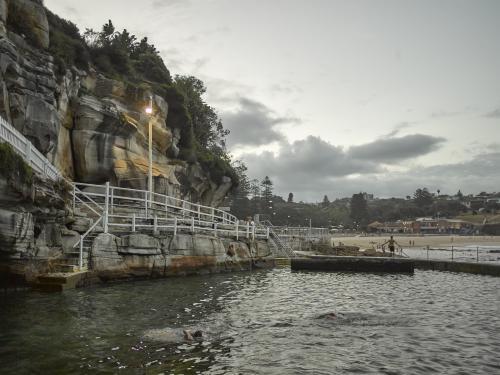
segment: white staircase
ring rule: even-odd
[[[278,234],[274,231],[272,223],[268,220],[266,220],[261,223],[268,229],[270,242],[273,244],[275,251],[273,255],[277,257],[288,258],[292,258],[296,256],[293,250],[287,243],[282,240]]]

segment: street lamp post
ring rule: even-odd
[[[149,152],[148,175],[148,183],[149,199],[149,203],[150,207],[153,196],[153,189],[152,166],[152,124],[153,102],[153,98],[151,95],[149,105],[145,110],[148,115],[148,134]]]

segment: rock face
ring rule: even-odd
[[[46,181],[38,180],[30,186],[22,181],[4,177],[4,173],[0,173],[0,275],[11,274],[19,275],[22,279],[30,281],[30,277],[35,277],[33,268],[35,264],[38,272],[47,271],[47,259],[61,254],[62,248],[67,240],[63,232],[66,213],[64,209],[65,203],[61,196],[52,183]],[[46,263],[38,268],[39,263]]]
[[[169,105],[162,97],[154,95],[149,84],[133,85],[106,77],[91,68],[86,72],[71,66],[64,71],[54,65],[56,60],[50,53],[50,27],[42,0],[0,0],[0,115],[18,130],[68,178],[79,182],[102,184],[108,181],[113,185],[146,190],[148,167],[148,139],[150,125],[152,130],[153,175],[155,191],[206,205],[216,206],[220,204],[233,184],[229,177],[224,177],[221,183],[215,183],[199,164],[175,159],[179,154],[179,145],[182,141],[180,128],[171,129],[168,122]],[[39,179],[28,186],[8,178],[0,172],[0,274],[15,263],[15,272],[26,276],[32,260],[43,261],[35,267],[40,272],[50,267],[49,260],[71,252],[82,234],[92,226],[93,219],[76,213],[56,185]],[[100,272],[116,272],[120,275],[143,274],[150,271],[182,273],[195,268],[220,268],[225,261],[228,248],[227,240],[195,236],[155,237],[137,234],[121,237],[101,234],[96,241],[92,253],[93,266]],[[247,262],[249,251],[258,252],[259,245],[253,245],[254,250],[241,242],[231,246],[232,258]],[[144,110],[152,95],[154,112],[147,116]]]
[[[267,241],[235,241],[229,238],[219,238],[196,234],[180,234],[168,236],[153,236],[136,233],[120,237],[110,234],[101,234],[95,240],[92,248],[91,259],[92,270],[102,281],[106,281],[136,277],[160,277],[191,274],[196,273],[215,273],[234,270],[251,270],[257,261],[261,264],[266,264],[270,267],[274,265],[272,258],[268,258],[271,253]]]
[[[207,173],[197,164],[190,164],[169,158],[179,154],[180,130],[168,127],[168,104],[161,96],[153,95],[153,113],[150,117],[143,112],[153,91],[147,84],[137,86],[107,78],[93,70],[81,71],[72,66],[61,76],[55,74],[54,58],[45,50],[50,46],[49,25],[43,4],[36,0],[0,1],[0,114],[10,122],[59,168],[66,177],[87,183],[102,184],[108,181],[113,185],[143,189],[147,189],[149,124],[151,123],[153,144],[153,171],[155,191],[209,205],[219,205],[231,187],[231,179],[225,178],[222,184],[212,182]],[[23,35],[18,35],[4,26],[23,20]]]

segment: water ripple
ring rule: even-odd
[[[500,372],[500,278],[418,270],[414,275],[345,274],[339,273],[291,273],[287,269],[260,272],[149,281],[72,291],[59,295],[28,293],[0,297],[0,361],[3,373],[89,373],[260,374],[330,374],[334,373],[373,374],[491,374]],[[204,340],[185,343],[181,329],[203,329]],[[324,315],[335,311],[336,317],[328,319]]]

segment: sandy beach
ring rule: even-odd
[[[451,248],[451,246],[461,247],[470,246],[497,246],[500,250],[500,236],[444,236],[431,235],[427,236],[394,236],[394,239],[404,248],[425,248],[428,246],[432,249],[447,248]],[[339,237],[332,236],[336,246],[339,244],[339,241],[346,245],[351,245],[358,246],[361,248],[370,248],[380,245],[389,239],[390,235],[362,236],[358,236]],[[410,241],[414,242],[414,245],[410,245]]]

